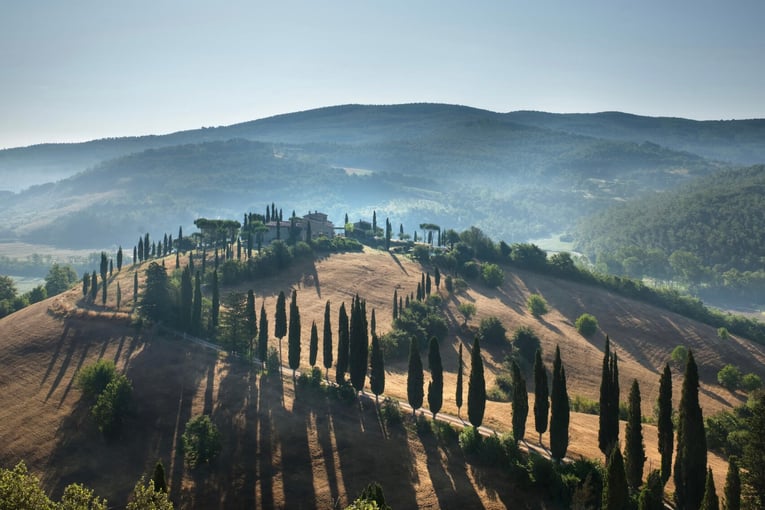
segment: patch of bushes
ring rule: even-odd
[[[478,333],[480,340],[483,345],[502,345],[507,342],[506,330],[499,319],[496,317],[493,316],[482,319],[479,328]]]
[[[472,426],[465,426],[458,436],[459,445],[465,456],[474,456],[478,454],[481,446],[482,440],[481,436],[478,431],[478,429]]]
[[[536,352],[540,347],[541,343],[539,338],[534,331],[534,330],[526,326],[522,326],[515,329],[511,340],[514,352],[518,355],[521,367],[526,368],[533,366]]]
[[[402,424],[402,417],[399,402],[388,397],[386,397],[383,401],[380,407],[380,415],[382,419],[388,427]]]
[[[280,376],[281,362],[280,364],[279,353],[275,347],[271,346],[268,350],[265,364],[267,373],[277,375],[275,376]]]
[[[116,368],[113,361],[103,359],[85,367],[80,372],[77,381],[77,385],[88,400],[96,400],[108,385],[116,376]]]
[[[577,318],[575,322],[575,326],[577,330],[582,336],[589,337],[593,335],[597,331],[598,327],[598,323],[596,318],[590,314],[584,313]]]
[[[599,415],[599,402],[595,400],[589,399],[580,395],[575,395],[570,401],[570,408],[572,412],[576,412],[586,414],[595,415]]]
[[[341,385],[337,386],[329,386],[329,396],[338,401],[343,402],[347,404],[351,404],[357,401],[357,393],[349,381],[345,381],[345,383]]]
[[[186,425],[182,438],[184,457],[189,466],[193,468],[204,463],[209,463],[216,458],[221,449],[220,434],[208,415],[202,415],[191,419]]]
[[[526,302],[527,308],[531,314],[535,317],[540,317],[548,312],[548,305],[545,299],[541,295],[534,293],[528,297]]]
[[[503,284],[505,276],[504,272],[498,265],[491,263],[487,263],[482,266],[481,275],[484,283],[490,287],[498,287]]]

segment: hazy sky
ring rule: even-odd
[[[0,6],[0,148],[52,141],[77,141],[103,137],[163,133],[206,126],[224,125],[283,113],[345,103],[383,104],[417,102],[438,102],[462,104],[503,112],[524,109],[565,112],[625,111],[640,114],[712,119],[765,117],[765,0],[702,1],[531,1],[396,1],[279,1],[63,0],[8,1]]]

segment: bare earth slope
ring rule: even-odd
[[[404,428],[385,429],[372,411],[294,399],[292,380],[263,379],[243,363],[149,329],[131,326],[132,272],[125,269],[113,278],[107,308],[81,303],[79,288],[47,300],[0,320],[0,443],[0,464],[6,467],[24,459],[55,497],[70,482],[81,480],[116,505],[124,504],[135,481],[160,458],[165,463],[173,501],[182,508],[283,507],[323,508],[347,503],[371,480],[380,480],[393,507],[503,508],[524,500],[515,488],[507,487],[500,473],[481,473],[466,465],[460,452],[441,448],[431,439]],[[457,346],[472,343],[473,328],[463,328],[456,307],[463,299],[475,302],[479,314],[469,325],[477,325],[482,317],[497,315],[509,331],[522,324],[532,327],[541,338],[548,367],[556,344],[560,345],[568,376],[569,394],[597,399],[604,334],[585,340],[573,329],[573,322],[582,311],[592,313],[612,339],[619,357],[623,401],[633,377],[641,383],[644,413],[650,415],[657,391],[658,373],[678,343],[692,348],[699,364],[702,384],[700,398],[705,414],[739,403],[743,397],[720,389],[714,375],[726,363],[733,363],[745,371],[763,372],[765,349],[744,339],[719,340],[714,329],[676,315],[593,288],[506,268],[507,276],[503,288],[491,290],[477,284],[463,295],[446,296],[451,333],[441,348],[446,372],[444,412],[455,414],[454,395]],[[264,300],[272,329],[275,298],[280,290],[297,289],[303,328],[302,367],[308,367],[308,339],[312,319],[322,331],[324,303],[331,300],[334,332],[339,305],[357,293],[376,311],[378,333],[390,329],[393,290],[413,292],[424,268],[410,260],[374,250],[360,254],[333,255],[315,262],[297,264],[285,273],[250,283],[259,301]],[[78,369],[101,358],[113,359],[133,382],[135,406],[119,443],[106,443],[99,435],[74,383]],[[213,467],[190,472],[184,465],[178,442],[187,419],[203,412],[211,414],[224,436],[222,456]],[[601,457],[597,447],[597,417],[573,413],[569,454]],[[405,399],[406,360],[389,360],[385,394]],[[501,430],[510,430],[510,404],[488,402],[485,424]],[[553,310],[538,321],[524,309],[529,292],[542,293]],[[485,351],[488,385],[507,350],[491,347]],[[650,466],[659,466],[654,427],[643,427]],[[719,488],[724,484],[725,461],[710,455]],[[116,281],[120,282],[123,299],[119,312],[114,301]],[[681,373],[674,371],[675,403],[679,399]],[[545,502],[528,499],[528,508],[550,508]],[[531,417],[527,429],[535,436]]]

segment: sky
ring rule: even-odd
[[[95,0],[9,0],[0,5],[0,149],[49,142],[73,142],[108,137],[156,134],[242,122],[279,114],[339,104],[389,104],[421,102],[460,104],[501,112],[529,109],[556,112],[623,111],[642,115],[682,117],[701,120],[765,118],[765,3],[761,0],[711,1],[705,0],[641,1],[545,0],[453,1],[409,0],[299,1]]]

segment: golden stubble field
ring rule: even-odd
[[[165,462],[174,502],[181,508],[298,508],[329,507],[346,504],[371,480],[380,480],[393,507],[457,508],[472,507],[501,508],[521,503],[530,508],[549,508],[545,502],[507,486],[500,472],[477,470],[465,464],[460,450],[441,448],[433,439],[404,428],[387,431],[371,409],[349,408],[342,404],[314,404],[295,398],[292,380],[263,379],[243,363],[148,329],[137,330],[131,323],[133,272],[127,268],[112,278],[107,306],[82,304],[79,287],[0,320],[0,440],[5,446],[0,456],[3,467],[23,459],[56,497],[67,483],[80,480],[121,505],[139,476],[151,470],[158,457]],[[701,376],[700,401],[706,414],[741,403],[744,395],[728,393],[716,384],[716,372],[726,363],[733,363],[746,372],[763,370],[765,355],[764,347],[736,337],[726,341],[718,340],[715,329],[673,314],[593,288],[507,268],[505,285],[495,290],[476,284],[463,294],[449,297],[442,288],[451,333],[441,347],[445,370],[444,413],[457,414],[454,397],[458,344],[469,346],[481,317],[498,316],[509,331],[523,324],[534,329],[541,339],[548,368],[556,345],[560,346],[567,374],[569,395],[598,399],[604,332],[608,333],[619,356],[623,401],[633,378],[640,382],[644,414],[652,413],[660,371],[675,346],[681,343],[694,350]],[[314,262],[297,264],[287,272],[241,286],[255,290],[258,312],[263,299],[273,329],[273,313],[277,292],[297,290],[302,322],[302,366],[308,367],[308,343],[311,321],[316,321],[321,336],[325,302],[331,301],[334,335],[339,305],[358,293],[376,313],[378,333],[390,329],[393,291],[413,293],[423,271],[432,270],[410,260],[370,249],[365,253],[333,255]],[[74,382],[79,368],[100,358],[112,359],[133,380],[136,405],[121,442],[108,444],[99,437]],[[200,413],[210,413],[225,437],[223,452],[213,468],[191,471],[184,467],[178,441],[186,420]],[[597,447],[598,417],[572,413],[569,456],[601,457]],[[406,399],[406,359],[387,361],[386,395]],[[500,431],[510,430],[511,404],[488,401],[485,424]],[[591,339],[582,338],[572,326],[577,316],[585,311],[597,316],[602,330]],[[524,309],[530,292],[542,293],[552,310],[539,321]],[[484,349],[488,387],[501,366],[506,349]],[[643,426],[649,467],[659,467],[655,428]],[[477,314],[465,329],[456,306],[465,299],[476,304]],[[710,454],[718,488],[723,488],[726,462]],[[682,375],[674,369],[675,406],[679,400]],[[122,308],[115,311],[116,281],[122,289]],[[536,441],[533,418],[529,416],[527,440]],[[470,359],[465,348],[466,379]],[[174,267],[174,258],[167,258],[167,267]]]

